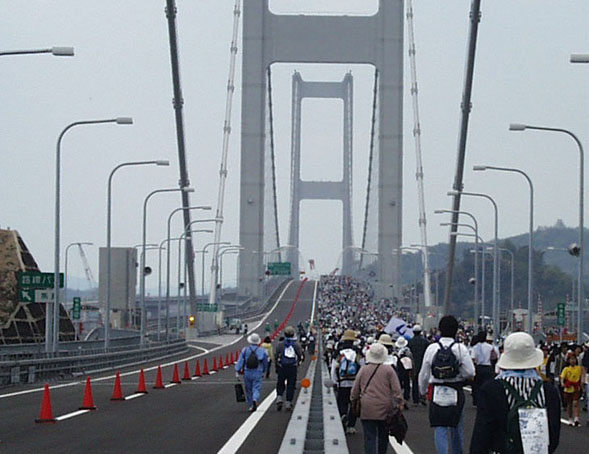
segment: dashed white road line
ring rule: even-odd
[[[90,410],[80,410],[60,416],[55,418],[57,420],[55,421],[60,421],[74,417],[90,412]]]
[[[125,397],[125,400],[130,400],[146,395],[146,393],[136,393]]]
[[[405,442],[401,445],[397,443],[396,439],[393,437],[389,437],[389,441],[393,449],[396,454],[414,454],[412,450],[408,447],[407,443]]]
[[[155,370],[159,367],[164,367],[171,366],[181,361],[187,361],[198,358],[207,354],[235,344],[242,340],[242,337],[239,337],[227,344],[220,345],[202,353],[179,359],[179,360],[162,364],[159,366],[154,366],[147,368],[143,368],[144,372]],[[276,301],[274,305],[261,320],[257,325],[252,328],[252,332],[260,327],[274,310],[275,310],[288,289],[294,281],[290,281],[285,287]],[[0,399],[14,397],[44,391],[44,387],[35,388],[11,393],[0,394]],[[80,381],[70,382],[51,386],[52,391],[57,389],[84,384]],[[117,375],[110,375],[108,376],[91,379],[94,382],[114,379]],[[130,376],[139,373],[140,369],[123,373],[120,373],[120,377]]]

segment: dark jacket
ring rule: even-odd
[[[477,395],[477,413],[470,446],[470,454],[487,454],[492,450],[503,454],[506,442],[508,407],[507,397],[502,383],[498,380],[490,380],[482,386]],[[549,452],[553,453],[559,444],[560,428],[560,400],[558,391],[551,383],[544,382],[544,390],[548,417],[549,439]]]
[[[413,356],[414,364],[414,372],[415,376],[419,375],[425,352],[429,344],[428,340],[420,334],[421,335],[416,335],[408,341],[408,346]]]

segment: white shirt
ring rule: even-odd
[[[458,376],[452,379],[442,380],[434,378],[431,373],[431,366],[436,353],[440,348],[439,344],[436,342],[429,345],[425,352],[421,369],[418,377],[420,393],[426,395],[429,383],[454,383],[472,379],[475,374],[475,368],[466,346],[448,337],[443,337],[438,341],[445,347],[450,346],[453,342],[452,351],[460,363],[460,368]]]
[[[471,355],[473,360],[476,365],[487,366],[491,366],[491,354],[494,350],[494,347],[490,344],[486,342],[478,342],[474,347]]]

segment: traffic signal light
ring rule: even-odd
[[[195,317],[194,315],[190,315],[189,318],[189,325],[190,327],[194,327],[195,323]]]

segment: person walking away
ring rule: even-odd
[[[472,388],[472,397],[473,405],[477,406],[477,398],[478,390],[488,381],[494,378],[494,365],[497,360],[497,353],[492,344],[493,342],[493,335],[481,333],[486,337],[480,338],[478,343],[473,347],[471,356],[475,365],[475,376]]]
[[[556,382],[561,395],[561,399],[563,408],[567,408],[564,399],[564,391],[560,377],[563,369],[567,366],[566,361],[568,350],[568,345],[566,342],[562,342],[560,346],[560,352],[556,354],[554,362],[555,366],[554,373],[555,384]]]
[[[458,328],[458,323],[455,317],[451,315],[446,315],[439,320],[440,339],[427,347],[419,376],[419,386],[422,396],[431,388],[431,396],[429,408],[429,416],[430,426],[435,428],[435,445],[438,454],[463,454],[463,411],[465,399],[463,388],[465,382],[472,379],[476,371],[466,345],[456,342],[455,338]]]
[[[314,355],[316,346],[316,341],[315,334],[312,330],[308,333],[307,337],[308,341],[308,350],[311,355]]]
[[[332,362],[331,371],[331,378],[337,385],[337,401],[338,409],[346,434],[356,434],[355,424],[357,417],[352,410],[350,404],[350,398],[355,379],[360,369],[361,350],[353,344],[356,340],[356,332],[350,329],[346,329],[338,346],[338,350]]]
[[[243,334],[245,338],[248,334],[248,327],[247,323],[245,323],[243,329]]]
[[[585,412],[589,411],[589,340],[584,345],[584,351],[582,360],[581,364],[583,369],[583,374],[585,386],[585,401],[584,410]]]
[[[292,408],[292,403],[294,396],[295,385],[297,376],[297,368],[304,358],[303,352],[295,337],[295,330],[291,325],[284,330],[284,340],[280,341],[277,347],[275,356],[276,362],[277,383],[276,388],[277,395],[276,402],[278,411],[281,411],[283,404],[283,395],[286,389],[286,405],[285,409],[289,412]]]
[[[397,411],[401,411],[403,404],[400,385],[394,369],[383,364],[388,355],[387,351],[384,345],[375,342],[367,353],[366,365],[360,369],[351,392],[352,399],[361,399],[361,411],[359,417],[362,423],[364,436],[364,454],[386,454],[389,442],[389,432],[386,423],[386,418]]]
[[[422,329],[421,325],[417,324],[413,326],[414,336],[408,342],[408,346],[412,354],[413,358],[412,392],[412,399],[415,406],[421,402],[425,406],[425,401],[420,398],[418,379],[419,373],[423,362],[423,358],[426,350],[429,345],[429,341],[422,335]]]
[[[260,342],[259,334],[253,333],[246,339],[250,345],[243,348],[239,356],[237,364],[235,366],[236,376],[239,380],[240,375],[243,374],[246,397],[249,412],[252,412],[256,410],[259,403],[263,375],[268,363],[268,356],[265,349],[258,346]]]
[[[269,379],[271,367],[274,359],[274,354],[272,345],[271,340],[269,336],[266,336],[263,341],[263,343],[259,346],[266,350],[268,357],[268,363],[265,372],[265,378]]]
[[[568,365],[562,371],[560,376],[564,394],[564,400],[566,405],[569,421],[569,425],[580,426],[579,417],[579,403],[583,381],[582,368],[578,363],[577,356],[572,352],[570,352],[567,359]]]
[[[544,382],[538,374],[536,368],[543,362],[543,353],[535,347],[533,338],[525,332],[517,332],[509,335],[505,340],[503,353],[498,361],[501,372],[496,378],[485,383],[479,391],[476,418],[470,446],[470,454],[487,454],[491,452],[506,454],[510,453],[539,452],[553,453],[558,447],[560,435],[560,402],[558,389],[549,382]],[[533,415],[529,420],[538,421],[543,429],[536,428],[531,435],[539,450],[533,451],[524,451],[522,439],[529,439],[530,432],[522,434],[520,430],[521,425],[520,414]]]
[[[403,391],[403,395],[405,402],[405,407],[407,410],[411,394],[411,380],[413,369],[413,363],[410,350],[407,348],[408,342],[404,337],[400,337],[395,341],[394,365]]]

